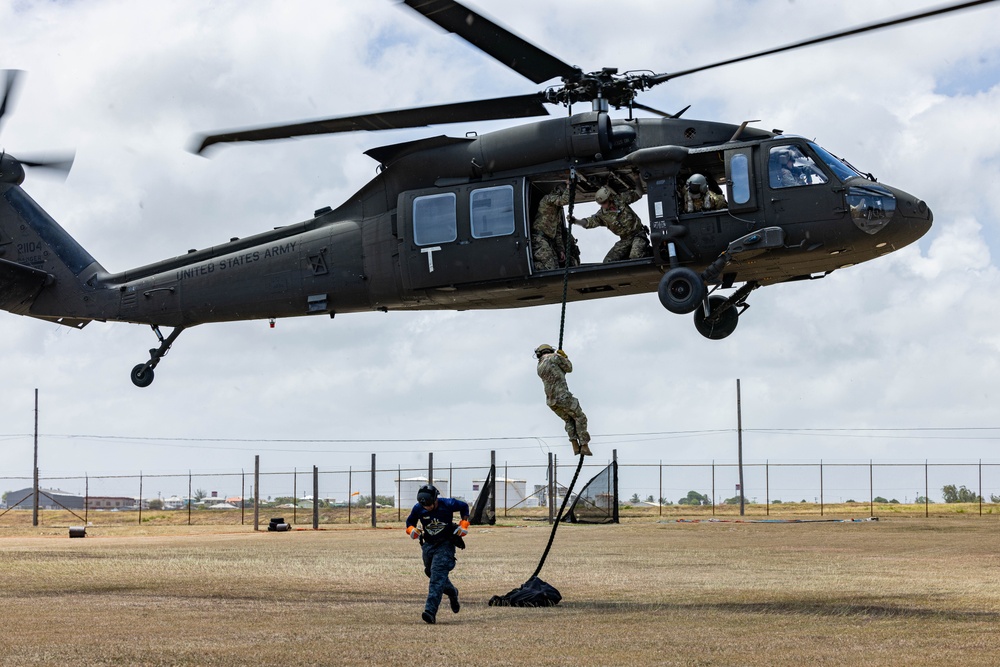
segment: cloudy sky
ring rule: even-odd
[[[710,342],[695,332],[689,317],[667,313],[653,294],[569,305],[565,347],[576,366],[569,383],[589,415],[596,461],[606,462],[615,448],[622,463],[734,462],[737,443],[736,381],[741,380],[744,457],[750,462],[999,462],[1000,337],[1000,54],[998,5],[677,79],[641,96],[648,106],[728,123],[760,118],[758,126],[806,136],[882,180],[926,199],[935,214],[934,228],[919,244],[821,280],[757,290],[734,336]],[[3,123],[0,146],[13,153],[74,148],[75,166],[65,182],[30,172],[24,188],[110,271],[116,272],[311,217],[315,208],[338,205],[374,175],[376,166],[363,150],[420,137],[497,129],[501,122],[225,147],[207,160],[184,150],[196,132],[532,92],[540,88],[391,0],[361,2],[39,2],[0,0],[0,67],[26,70],[16,106]],[[364,468],[374,451],[385,468],[425,466],[431,451],[438,467],[487,466],[491,448],[502,465],[542,465],[550,450],[571,461],[559,421],[546,407],[531,352],[537,344],[558,341],[559,307],[513,311],[361,314],[336,317],[207,325],[183,332],[146,390],[133,387],[128,373],[157,341],[148,327],[96,322],[79,331],[0,312],[0,487],[31,473],[35,388],[39,393],[40,468],[45,476],[251,471],[257,453],[265,470]],[[899,0],[812,3],[771,0],[728,2],[477,0],[468,4],[566,61],[584,68],[679,70],[933,5]],[[600,259],[610,242],[596,232],[578,234],[590,259]],[[942,481],[975,485],[974,468],[960,468]],[[987,469],[983,490],[1000,493],[1000,466]],[[544,472],[529,470],[518,475],[540,483]]]

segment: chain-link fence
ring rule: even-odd
[[[255,465],[225,473],[47,476],[39,474],[36,511],[33,475],[0,475],[3,502],[0,511],[0,526],[46,521],[47,516],[58,516],[60,521],[117,523],[127,521],[148,524],[249,524],[278,515],[292,525],[405,521],[419,487],[431,477],[444,494],[474,502],[487,480],[492,460],[485,457],[482,465],[434,464],[433,454],[421,468],[388,465],[372,456],[372,466],[334,470],[307,468],[273,470]],[[822,516],[849,506],[851,512],[874,516],[908,509],[908,513],[928,515],[948,511],[1000,515],[1000,462],[852,462],[819,460],[808,462],[756,462],[743,464],[743,497],[746,515],[765,516],[795,510]],[[672,516],[682,512],[713,516],[739,514],[740,469],[736,462],[686,462],[631,463],[617,459],[617,496],[611,500],[621,518]],[[497,519],[551,520],[565,493],[577,460],[570,457],[561,462],[552,456],[536,464],[497,462],[493,481]],[[579,484],[602,472],[611,461],[587,459]],[[946,500],[961,501],[952,507]]]

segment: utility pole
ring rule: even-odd
[[[38,458],[38,390],[36,387],[34,393],[34,454],[33,477],[33,527],[39,526],[38,514],[39,510],[39,481]]]
[[[740,497],[740,516],[744,516],[745,512],[744,477],[743,464],[742,422],[741,411],[741,399],[740,378],[736,380],[737,395],[738,436],[738,458]]]

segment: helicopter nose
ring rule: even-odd
[[[888,246],[899,248],[917,240],[929,231],[934,216],[925,202],[903,191],[880,184],[866,183],[853,185],[848,188],[847,199],[851,217],[855,225],[861,230],[878,239],[877,247],[882,248]]]
[[[931,228],[933,221],[933,213],[924,201],[908,195],[898,196],[898,205],[897,210],[902,216],[900,233],[902,237],[902,244],[908,244],[917,240],[926,234]]]

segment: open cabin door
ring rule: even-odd
[[[519,178],[445,188],[436,188],[406,192],[400,195],[399,206],[400,228],[403,244],[404,285],[409,289],[439,288],[499,279],[519,278],[528,275],[530,251],[524,180]]]

